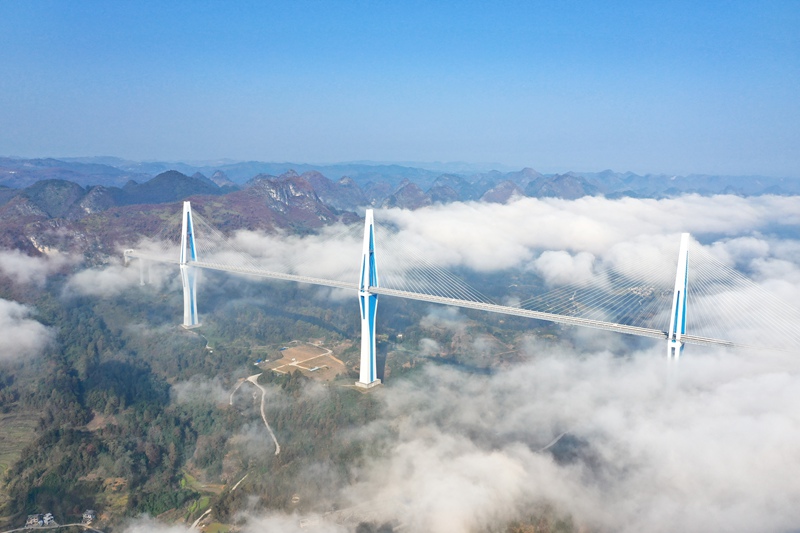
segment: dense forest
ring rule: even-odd
[[[26,514],[47,510],[60,517],[79,516],[85,508],[121,511],[126,515],[161,514],[199,496],[185,481],[184,470],[189,468],[214,481],[224,478],[223,461],[235,450],[230,438],[255,416],[246,405],[234,407],[207,401],[175,401],[171,396],[171,384],[193,379],[215,379],[230,389],[251,357],[251,345],[286,342],[288,335],[338,337],[343,333],[331,324],[348,322],[340,319],[344,309],[291,308],[293,287],[277,287],[268,302],[223,304],[226,312],[209,314],[203,332],[215,347],[209,351],[206,338],[174,326],[180,294],[157,294],[146,288],[132,290],[115,299],[63,297],[63,280],[53,278],[47,286],[29,294],[28,302],[38,310],[37,319],[57,334],[42,357],[2,371],[0,398],[3,411],[17,410],[37,417],[35,437],[22,451],[18,461],[5,472],[8,497],[3,514],[13,523]],[[307,454],[345,466],[359,454],[332,446],[337,430],[375,417],[374,399],[339,387],[328,387],[325,401],[287,400],[271,413],[280,436],[295,443],[288,451],[262,467],[284,473],[263,488],[270,506],[279,506],[283,499],[271,497],[282,492],[291,475],[292,465]],[[225,281],[216,286],[221,301],[248,302],[254,284]],[[299,374],[283,378],[266,376],[286,398],[297,398],[306,379]],[[223,497],[217,504],[221,517],[231,512],[232,499]],[[215,292],[204,294],[207,305],[214,306]]]

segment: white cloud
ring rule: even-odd
[[[531,263],[531,268],[542,276],[548,285],[555,286],[568,284],[583,285],[590,283],[595,276],[593,269],[595,257],[589,252],[580,252],[573,256],[569,253],[564,251],[544,251],[536,260]]]
[[[51,330],[34,319],[30,318],[33,313],[32,309],[27,306],[8,300],[0,299],[0,361],[17,360],[38,355],[53,339],[53,334]]]
[[[573,201],[554,199],[524,198],[510,204],[461,203],[435,206],[414,211],[397,209],[383,210],[376,213],[378,223],[392,223],[400,228],[399,242],[410,242],[424,257],[442,266],[465,265],[480,271],[517,267],[534,258],[536,250],[588,252],[600,258],[615,245],[639,238],[673,236],[676,254],[680,232],[734,236],[768,228],[771,224],[796,225],[800,220],[800,197],[763,196],[754,198],[727,196],[704,197],[691,195],[678,198],[660,200],[626,198],[612,201],[601,197],[586,197]],[[381,236],[380,232],[377,236],[379,248]]]
[[[629,531],[788,530],[800,521],[800,512],[793,503],[800,495],[800,465],[793,458],[800,441],[800,366],[777,359],[753,360],[733,355],[701,355],[696,351],[671,374],[660,351],[621,360],[601,354],[583,357],[557,352],[487,377],[462,374],[448,367],[428,367],[424,381],[396,383],[386,390],[389,420],[399,424],[399,438],[389,454],[371,464],[369,478],[351,488],[351,499],[374,502],[390,517],[400,517],[409,530],[436,532],[472,532],[524,516],[524,511],[546,500],[591,529]],[[564,431],[581,443],[573,460],[559,463],[549,454],[535,451]]]
[[[267,515],[251,516],[241,516],[245,523],[238,530],[244,533],[350,533],[350,529],[326,522],[318,515],[290,515],[278,513],[272,513]],[[198,529],[193,529],[187,525],[178,524],[168,525],[146,516],[131,521],[123,531],[127,533],[196,533]]]
[[[453,330],[451,331],[463,332],[467,325],[466,319],[461,313],[459,309],[454,307],[436,306],[430,306],[427,313],[420,322],[420,326],[424,328]]]
[[[708,250],[722,262],[731,266],[745,265],[754,258],[764,257],[769,255],[770,251],[770,246],[768,242],[760,238],[752,236],[748,236],[716,241]]]
[[[134,286],[140,285],[143,280],[149,285],[160,287],[170,280],[178,280],[178,266],[147,262],[140,264],[138,260],[127,266],[123,265],[121,260],[113,259],[109,264],[101,268],[94,268],[83,270],[74,274],[68,279],[64,291],[66,295],[76,294],[85,296],[106,297],[116,296]]]
[[[231,391],[225,388],[219,378],[209,379],[196,375],[186,381],[180,381],[171,385],[170,392],[173,400],[177,403],[197,403],[228,404],[231,396]]]
[[[382,390],[386,413],[362,432],[394,439],[383,454],[358,467],[358,480],[340,495],[340,501],[349,500],[354,510],[378,522],[398,520],[407,530],[434,533],[467,533],[482,531],[528,516],[543,504],[554,505],[558,513],[571,516],[577,526],[600,531],[786,531],[798,525],[800,512],[795,503],[800,496],[800,464],[795,460],[800,434],[800,363],[790,358],[760,356],[756,358],[697,350],[670,370],[660,350],[618,359],[603,353],[579,356],[552,346],[527,362],[486,375],[467,374],[449,367],[429,365],[415,380],[396,381]],[[323,516],[270,514],[248,516],[242,532],[351,531]],[[129,525],[127,533],[145,531],[182,532],[183,527],[159,525],[148,519]],[[538,451],[565,431],[570,448],[555,446],[546,451]],[[375,424],[394,428],[390,431],[376,430]]]
[[[342,526],[324,521],[319,515],[309,515],[305,516],[295,515],[287,515],[274,513],[270,515],[258,517],[252,517],[248,519],[247,523],[242,530],[245,533],[349,533],[351,530]]]
[[[419,345],[419,351],[420,355],[427,356],[433,356],[437,355],[441,353],[441,347],[438,342],[432,339],[428,338],[421,338]]]
[[[361,238],[356,228],[349,228],[339,225],[324,228],[320,234],[301,236],[287,235],[281,232],[274,234],[250,231],[240,231],[236,233],[232,243],[235,248],[249,254],[254,264],[261,268],[277,272],[286,272],[311,277],[333,279],[353,282],[357,281],[361,256]],[[226,254],[215,254],[208,260],[221,261],[227,258],[235,263],[242,262],[242,257],[230,252]]]
[[[64,254],[55,253],[50,255],[34,257],[26,255],[18,250],[0,250],[0,273],[10,278],[18,284],[43,286],[48,276],[68,265],[76,263],[76,259]]]

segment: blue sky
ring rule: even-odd
[[[62,2],[0,0],[0,155],[35,156],[113,155],[140,160],[208,160],[222,158],[321,163],[358,160],[499,162],[510,167],[531,166],[543,172],[610,169],[636,172],[749,174],[800,177],[800,2],[320,2]]]

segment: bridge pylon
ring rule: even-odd
[[[188,329],[200,326],[197,310],[196,287],[197,269],[191,264],[197,261],[197,256],[191,206],[189,201],[184,201],[183,206],[180,260],[180,269],[183,288],[184,312],[183,327]]]
[[[686,334],[687,291],[688,289],[688,249],[690,233],[682,233],[676,272],[676,277],[670,319],[670,324],[668,332],[668,358],[677,360],[680,356],[684,347],[681,337]]]
[[[380,379],[377,378],[376,352],[376,331],[375,326],[377,311],[378,295],[369,289],[378,287],[378,277],[375,256],[374,222],[372,209],[367,209],[365,216],[365,225],[359,287],[359,297],[361,324],[361,351],[359,381],[355,384],[366,389],[380,384]]]

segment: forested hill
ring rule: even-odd
[[[377,415],[376,399],[341,386],[356,380],[356,350],[339,354],[349,365],[337,384],[309,393],[310,381],[300,374],[264,374],[261,379],[274,393],[267,412],[284,450],[277,458],[260,422],[259,407],[247,386],[234,396],[238,379],[256,371],[252,363],[294,338],[325,339],[327,343],[340,343],[356,335],[352,309],[344,304],[326,308],[295,304],[297,287],[281,284],[270,290],[270,301],[254,301],[252,295],[264,287],[222,277],[208,281],[220,290],[204,290],[204,325],[202,335],[177,327],[180,293],[144,287],[128,290],[111,298],[64,295],[66,277],[56,276],[43,287],[29,287],[23,297],[6,279],[0,280],[0,298],[17,298],[38,311],[36,318],[54,336],[42,354],[35,359],[0,365],[0,416],[4,430],[14,428],[15,443],[0,437],[0,464],[3,468],[0,490],[0,528],[22,525],[26,514],[52,512],[61,523],[79,521],[83,509],[98,509],[103,531],[112,531],[128,517],[169,513],[168,520],[193,520],[211,506],[217,520],[232,520],[235,513],[252,504],[249,495],[260,495],[259,508],[288,509],[295,492],[312,501],[347,482],[347,470],[363,457],[361,449],[351,447],[347,431],[366,425]],[[298,472],[316,462],[335,464],[342,470],[329,486],[317,488],[297,481]],[[249,471],[248,481],[234,494],[229,489]]]

